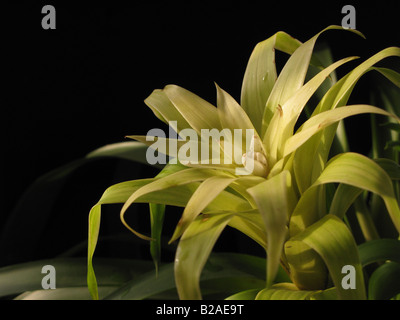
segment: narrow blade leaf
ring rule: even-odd
[[[288,220],[295,203],[295,198],[291,183],[291,177],[289,171],[284,171],[272,178],[249,189],[248,192],[253,198],[264,221],[267,237],[267,252],[268,256],[267,275],[267,286],[271,286],[276,275],[278,268],[283,248],[283,245],[287,235],[287,226]]]
[[[298,245],[306,245],[316,252],[325,262],[337,291],[340,299],[348,300],[359,299],[366,299],[366,294],[364,284],[362,267],[360,261],[356,243],[350,231],[344,223],[338,217],[331,215],[327,215],[301,233],[287,241],[285,245],[285,252],[290,266],[293,257],[299,254]],[[344,276],[342,273],[342,268],[347,265],[354,267],[355,273],[355,281],[356,289],[352,290],[346,290],[342,285],[342,280]],[[291,268],[301,267],[302,266],[291,265]]]
[[[179,243],[176,253],[174,268],[175,270],[175,280],[180,300],[197,300],[202,299],[199,283],[201,272],[208,258],[215,243],[223,230],[232,218],[232,214],[223,214],[221,215],[214,215],[209,217],[205,216],[200,216],[193,222],[189,226],[183,235]]]
[[[199,186],[190,199],[185,208],[181,218],[175,231],[170,241],[170,243],[176,240],[185,231],[187,227],[217,196],[230,184],[236,179],[234,178],[224,177],[218,176],[214,176],[207,179]]]

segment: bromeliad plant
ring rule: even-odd
[[[110,187],[91,211],[89,218],[88,285],[94,298],[98,298],[96,281],[92,261],[99,233],[101,205],[109,203],[124,203],[121,212],[121,219],[124,225],[138,236],[151,241],[151,249],[154,260],[159,261],[159,243],[165,205],[184,207],[184,211],[170,242],[179,240],[174,264],[175,282],[180,299],[201,299],[200,276],[215,243],[226,226],[233,227],[248,236],[265,249],[267,257],[265,288],[237,294],[236,298],[256,297],[262,299],[278,298],[303,299],[313,298],[366,299],[365,283],[357,245],[351,232],[343,219],[347,210],[363,190],[377,194],[383,201],[396,230],[400,233],[400,209],[390,176],[381,165],[366,156],[352,152],[340,153],[330,159],[330,150],[341,119],[358,114],[369,113],[387,116],[399,121],[394,114],[370,105],[346,105],[351,93],[359,78],[371,70],[377,70],[396,85],[400,85],[400,75],[392,70],[374,67],[376,63],[389,56],[400,56],[400,48],[391,47],[381,51],[356,67],[339,81],[335,81],[334,71],[343,64],[353,61],[356,57],[342,59],[324,68],[317,54],[313,53],[316,40],[323,31],[342,28],[331,25],[303,44],[284,32],[279,32],[256,46],[250,58],[243,81],[240,105],[227,93],[217,86],[217,108],[190,92],[178,86],[170,85],[161,90],[156,90],[144,101],[159,119],[168,124],[175,120],[177,133],[192,127],[200,137],[202,129],[242,129],[243,134],[249,129],[255,130],[250,149],[240,145],[243,163],[206,163],[197,162],[168,164],[156,178],[124,182]],[[125,213],[134,202],[150,203],[152,233],[150,237],[140,234],[125,222]],[[355,289],[347,290],[342,286],[343,266],[353,266],[355,273]],[[313,95],[319,95],[326,84],[327,88],[307,120],[300,124],[299,119]],[[290,57],[278,76],[275,62],[275,49],[287,53]],[[290,283],[273,283],[280,268],[284,269],[290,277]],[[309,80],[305,81],[311,64],[319,71]],[[246,175],[238,175],[239,170],[246,170],[249,160],[255,167]],[[153,142],[158,138],[130,137],[148,144]],[[169,138],[168,143],[183,146],[185,140]],[[227,156],[226,147],[220,143],[221,152]]]

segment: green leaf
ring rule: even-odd
[[[387,78],[389,80],[398,87],[400,88],[400,74],[397,72],[391,69],[385,68],[380,68],[374,67],[376,68],[372,68],[377,71]]]
[[[267,148],[271,154],[271,160],[276,159],[279,145],[280,145],[276,138],[281,136],[281,132],[285,127],[285,123],[281,126],[282,120],[282,116],[288,110],[283,110],[283,107],[303,85],[310,61],[315,43],[320,34],[331,29],[344,29],[337,26],[330,26],[319,33],[303,44],[294,52],[285,65],[280,74],[267,101],[266,110],[272,110],[274,115],[268,123],[267,118],[263,119],[263,125],[262,135],[264,143],[268,146]],[[334,69],[338,65],[334,64],[333,68],[328,74],[323,77],[317,75],[309,85],[314,87],[315,83],[321,81],[314,92],[325,79]],[[305,91],[305,98],[309,93]],[[275,160],[271,162],[274,164]]]
[[[59,288],[49,290],[45,289],[32,291],[27,291],[13,299],[15,300],[43,300],[47,301],[52,300],[87,300],[91,300],[90,292],[89,294],[86,285],[81,287],[77,287]],[[119,287],[110,287],[99,287],[99,296],[102,297],[106,296]]]
[[[349,98],[354,87],[360,78],[367,72],[373,70],[371,67],[378,62],[388,57],[393,56],[400,56],[400,48],[394,47],[390,47],[385,49],[384,49],[371,57],[348,73],[348,74],[338,81],[327,93],[322,100],[313,113],[313,116],[324,111],[337,108],[345,105]]]
[[[398,231],[400,232],[400,210],[394,193],[392,181],[386,172],[377,164],[372,160],[359,154],[353,153],[346,153],[337,156],[331,159],[326,168],[316,182],[316,184],[334,182],[344,183],[372,192],[381,196],[384,201],[393,223]]]
[[[145,179],[123,182],[110,187],[104,193],[99,201],[91,210],[89,214],[88,254],[88,286],[94,298],[97,299],[96,288],[97,286],[92,261],[97,242],[99,232],[101,215],[101,206],[105,204],[111,204],[124,203],[137,191],[153,182],[157,181],[157,179]],[[181,184],[171,185],[165,189],[154,190],[150,193],[143,194],[140,198],[134,201],[146,203],[156,203],[160,204],[184,207],[200,183],[190,183],[190,181],[186,181]],[[234,212],[249,209],[249,205],[244,199],[223,190],[215,200],[208,205],[206,212],[219,210],[223,208]],[[165,178],[179,172],[185,167],[178,165],[168,165],[159,175],[159,177],[166,175]],[[145,239],[152,239],[142,235]]]
[[[324,164],[327,160],[335,134],[337,130],[337,123],[326,128],[312,137],[301,146],[296,152],[294,163],[295,174],[297,183],[301,192],[307,189],[321,173],[324,167],[321,163]],[[400,56],[400,48],[390,47],[379,52],[355,68],[331,87],[315,109],[312,115],[311,119],[316,115],[322,112],[340,107],[346,105],[353,89],[358,81],[366,72],[370,71],[372,66],[383,59],[392,56]],[[344,148],[340,152],[346,151]],[[316,159],[311,162],[310,159]]]
[[[329,271],[330,275],[338,293],[338,297],[345,300],[362,299],[366,298],[362,269],[356,244],[350,231],[344,223],[338,218],[332,215],[327,215],[285,243],[285,253],[291,269],[302,267],[301,265],[297,266],[292,264],[293,261],[298,262],[295,256],[301,254],[304,245],[308,246],[318,254],[324,261]],[[355,267],[356,289],[347,290],[343,288],[341,283],[343,278],[342,269],[346,264]]]
[[[387,148],[386,142],[391,141],[398,141],[400,136],[400,125],[392,119],[385,121],[380,118],[372,116],[371,119],[372,141],[372,156],[375,158],[387,158],[392,159],[398,163],[399,161],[399,154],[395,148]],[[397,104],[400,96],[400,92],[399,88],[382,81],[378,78],[375,84],[376,88],[371,94],[371,99],[375,105],[379,105],[389,112],[400,115],[400,109]]]
[[[266,109],[266,103],[271,92],[275,84],[277,77],[277,73],[275,63],[275,48],[291,55],[302,43],[293,38],[289,35],[283,32],[277,32],[276,34],[264,41],[257,44],[250,57],[245,73],[242,86],[241,99],[241,105],[251,120],[257,132],[261,135],[261,127],[263,116],[269,121],[273,114],[274,110]]]
[[[233,163],[240,164],[242,163],[242,155],[247,151],[248,145],[248,131],[252,129],[252,138],[261,141],[257,132],[248,116],[241,106],[227,93],[216,85],[217,91],[217,102],[219,118],[221,123],[221,127],[231,130],[230,135],[224,135],[224,147],[227,142],[231,144],[230,152],[226,152],[229,160]],[[240,139],[236,134],[236,129],[242,130]],[[264,147],[260,144],[262,149]]]
[[[293,53],[280,73],[279,76],[274,84],[266,102],[266,106],[262,106],[263,108],[262,129],[261,135],[264,136],[270,121],[275,113],[278,105],[283,105],[298,89],[302,87],[308,68],[315,42],[321,32],[305,43],[300,45]]]
[[[397,151],[400,151],[400,142],[398,141],[388,141],[385,146],[384,148],[387,149],[392,148]]]
[[[103,194],[98,203],[91,208],[89,215],[88,233],[87,278],[88,287],[93,299],[99,300],[97,283],[93,265],[93,258],[97,243],[99,234],[101,217],[101,206],[105,204],[112,204],[123,203],[128,200],[132,194],[142,187],[154,181],[154,179],[143,179],[124,182],[109,187]],[[176,200],[181,200],[180,206],[183,206],[187,203],[183,200],[186,191],[186,199],[188,198],[191,191],[187,189],[182,190],[170,189],[157,197],[153,194],[151,199],[143,199],[144,202],[153,203],[152,200],[158,200],[156,203],[164,204],[179,205]],[[158,176],[161,177],[165,175],[176,173],[186,168],[179,164],[175,165],[167,165]]]
[[[105,300],[141,300],[148,299],[166,292],[170,292],[170,297],[172,298],[176,297],[176,292],[171,292],[175,287],[173,272],[174,268],[172,262],[171,264],[161,265],[159,268],[157,277],[155,276],[153,271],[144,274],[139,278],[134,279],[126,283],[118,289],[105,297]]]
[[[345,214],[349,208],[357,198],[362,192],[362,189],[345,184],[340,184],[337,188],[333,199],[330,208],[329,213],[336,215],[340,218],[344,218]],[[377,164],[385,170],[392,180],[400,180],[400,166],[395,162],[393,160],[380,158],[382,159],[373,159]]]
[[[202,181],[215,175],[230,177],[227,173],[214,171],[209,169],[186,168],[186,169],[164,176],[159,179],[154,179],[154,181],[133,193],[125,202],[124,206],[121,212],[121,217],[128,208],[134,202],[141,197],[147,194],[166,189],[187,184],[194,182]]]
[[[336,288],[333,288],[335,287],[320,291],[316,291],[315,293],[310,296],[310,300],[338,300],[338,296]]]
[[[287,235],[287,226],[288,220],[296,201],[292,185],[291,177],[289,171],[282,171],[281,173],[268,180],[248,189],[249,194],[252,196],[263,219],[267,236],[267,252],[268,256],[267,275],[267,287],[271,286],[277,272],[283,248],[283,245]]]
[[[286,243],[285,252],[290,271],[291,281],[296,284],[297,287],[302,290],[321,290],[326,288],[328,276],[328,270],[324,261],[318,253],[305,243],[298,241],[295,246]]]
[[[388,260],[400,263],[400,240],[392,239],[378,239],[376,240],[372,240],[359,245],[359,253],[361,262],[364,267],[370,264],[377,262],[382,262]]]
[[[185,208],[181,218],[178,223],[178,225],[170,241],[170,243],[174,241],[181,236],[191,222],[229,185],[236,179],[222,176],[213,176],[204,180],[196,190],[188,202]]]
[[[241,106],[236,102],[234,98],[225,91],[220,88],[216,83],[217,93],[217,107],[220,121],[221,121],[221,128],[238,129],[242,129],[243,133],[247,129],[254,129],[253,123],[248,116]]]
[[[99,201],[90,211],[89,216],[88,239],[87,279],[88,287],[93,299],[99,299],[97,288],[97,282],[93,266],[93,258],[97,243],[99,234],[101,217],[101,206],[104,204],[109,204],[124,203],[130,196],[130,195],[141,187],[151,182],[151,178],[146,180],[138,180],[125,182],[109,187],[104,193]],[[169,194],[165,191],[163,195],[167,200],[169,196],[174,198],[174,194]],[[182,192],[178,192],[180,195],[182,200]]]
[[[261,216],[257,210],[253,210],[246,212],[235,212],[235,214],[229,223],[229,226],[236,229],[250,238],[256,242],[265,250],[267,250],[267,238],[264,226],[264,223]]]
[[[379,125],[383,126],[382,127],[390,130],[400,132],[400,124],[397,123],[387,122]]]
[[[215,243],[223,230],[232,218],[233,214],[220,214],[222,215],[204,216],[200,216],[192,222],[183,234],[178,246],[176,253],[174,269],[175,269],[175,280],[180,300],[197,300],[202,299],[199,283],[201,272],[208,258]]]
[[[88,267],[87,278],[88,288],[94,300],[99,300],[98,290],[98,286],[95,274],[93,268],[93,257],[95,249],[97,244],[99,234],[100,224],[101,208],[98,204],[90,211],[89,218],[88,244]]]
[[[149,203],[150,214],[151,236],[152,240],[150,243],[150,251],[156,270],[156,274],[158,274],[158,269],[161,258],[161,242],[162,230],[165,213],[165,204],[157,204]]]
[[[347,211],[353,203],[362,192],[362,189],[346,184],[340,184],[337,188],[333,199],[330,208],[329,213],[337,216],[342,219],[344,218]]]
[[[202,129],[221,129],[217,110],[214,106],[187,90],[175,85],[168,85],[163,90],[165,94],[174,106],[180,113],[191,127],[200,135]]]
[[[225,300],[254,300],[261,289],[250,289],[252,290],[248,290],[236,293],[226,298]]]
[[[308,300],[312,295],[315,291],[302,290],[298,290],[293,284],[289,283],[287,284],[283,283],[279,284],[273,286],[269,288],[264,289],[257,294],[256,300]]]
[[[230,295],[242,290],[251,290],[255,288],[262,287],[265,281],[263,278],[265,267],[265,259],[244,254],[230,253],[211,253],[209,258],[201,274],[200,283],[202,294],[205,299],[223,299]],[[160,266],[159,274],[157,278],[150,272],[140,277],[128,282],[110,295],[105,299],[118,300],[166,299],[173,299],[178,298],[174,277],[174,263],[164,265]]]
[[[236,180],[232,182],[229,188],[233,190],[239,194],[250,203],[253,208],[255,208],[256,207],[253,199],[250,195],[247,190],[252,187],[256,185],[265,181],[265,178],[263,177],[251,175],[247,175],[243,176],[239,176]]]
[[[176,121],[177,127],[173,128],[177,133],[183,129],[190,128],[190,125],[172,103],[166,94],[164,90],[156,89],[151,94],[144,102],[153,112],[156,116],[158,118],[169,126],[171,121]]]
[[[143,196],[150,194],[151,198],[151,194],[157,191],[161,191],[173,187],[184,185],[194,182],[203,181],[211,177],[216,176],[221,176],[231,178],[232,176],[222,171],[218,171],[210,169],[205,169],[189,168],[164,177],[156,180],[133,193],[125,202],[121,210],[120,216],[121,220],[126,227],[132,232],[138,236],[142,238],[150,240],[149,238],[137,232],[128,225],[124,219],[124,215],[129,206]],[[245,200],[235,209],[240,210],[245,210],[249,208],[249,204]]]
[[[400,263],[394,262],[389,262],[380,266],[374,271],[369,280],[368,287],[368,296],[369,300],[388,300],[400,293]]]
[[[274,137],[270,137],[269,139],[276,142],[278,157],[284,157],[288,154],[284,153],[283,147],[288,139],[293,135],[294,128],[296,123],[299,118],[302,111],[308,101],[325,80],[335,69],[344,64],[355,59],[357,57],[351,57],[343,59],[332,64],[328,67],[324,69],[311,79],[286,101],[282,106],[282,114],[277,113],[275,119],[279,119],[280,123]]]
[[[396,102],[400,96],[400,91],[395,81],[394,85],[388,85],[388,83],[377,80],[376,83],[377,90],[373,92],[374,94],[371,98],[378,98],[376,103],[378,103],[383,106],[386,110],[395,114],[400,115],[400,108]]]
[[[88,249],[87,262],[88,266],[87,270],[87,279],[88,287],[93,299],[99,299],[96,278],[93,266],[93,258],[97,243],[99,234],[101,217],[101,206],[104,204],[112,204],[123,203],[136,191],[141,187],[150,183],[155,179],[145,179],[141,180],[137,180],[120,183],[110,187],[104,192],[101,198],[96,205],[93,206],[89,214],[88,241]],[[187,189],[181,190],[170,190],[162,193],[161,198],[156,199],[162,204],[168,204],[177,205],[176,201],[171,203],[170,204],[170,199],[184,199],[185,191],[187,200],[191,191]],[[159,175],[160,178],[164,175],[175,173],[185,168],[185,167],[178,164],[174,165],[167,165]],[[182,201],[180,206],[184,206],[186,202]],[[151,203],[151,200],[144,199],[144,201]],[[152,199],[156,198],[153,193]]]
[[[359,154],[353,153],[344,153],[332,158],[328,163],[325,169],[314,183],[303,195],[300,199],[297,207],[302,209],[306,206],[300,202],[306,201],[312,204],[310,197],[305,194],[312,193],[312,189],[317,186],[328,183],[342,183],[378,194],[384,201],[392,221],[400,233],[400,210],[395,197],[392,182],[387,173],[376,163],[372,160]],[[316,206],[310,206],[308,212],[300,211],[296,212],[296,208],[292,215],[290,223],[290,233],[295,234],[300,230],[304,230],[309,224],[318,220],[319,216]]]
[[[300,131],[288,139],[284,147],[283,156],[284,157],[288,155],[297,149],[315,134],[320,131],[329,126],[347,117],[364,113],[372,113],[384,115],[396,118],[399,122],[400,120],[395,115],[391,114],[386,111],[376,107],[365,105],[354,105],[337,108],[333,110],[329,110],[312,117],[303,124],[301,131]]]
[[[382,167],[390,177],[393,180],[400,180],[400,165],[394,161],[390,159],[381,158],[379,159],[374,159],[374,161]]]
[[[400,294],[397,294],[397,295],[391,298],[391,300],[400,300]]]
[[[331,65],[335,62],[332,55],[332,50],[326,42],[321,43],[317,44],[313,51],[313,55],[306,78],[306,82],[307,81],[315,76],[324,68]],[[316,91],[307,104],[304,110],[307,118],[310,118],[314,107],[321,101],[323,97],[327,92],[337,81],[337,75],[334,70],[329,76],[321,85]],[[318,67],[313,62],[313,57],[316,56],[321,63]]]
[[[86,157],[88,159],[103,157],[115,157],[121,159],[138,162],[139,163],[148,164],[146,157],[146,152],[147,146],[139,142],[127,141],[128,142],[123,142],[106,145],[95,150],[87,154]]]
[[[42,289],[42,280],[45,274],[42,273],[43,266],[50,265],[54,266],[56,273],[56,288],[85,287],[87,294],[88,292],[86,278],[86,258],[54,258],[52,259],[46,259],[23,263],[0,268],[0,297],[8,297],[17,295],[27,291],[34,291]],[[97,275],[99,284],[102,288],[111,287],[113,288],[118,287],[131,280],[151,270],[152,265],[149,261],[126,259],[107,259],[99,258],[97,261]]]

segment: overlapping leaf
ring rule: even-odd
[[[296,201],[295,195],[293,192],[291,177],[289,171],[283,171],[282,173],[247,190],[253,196],[264,222],[267,235],[267,251],[268,255],[267,278],[267,286],[271,285],[276,275],[283,248],[283,245],[287,235],[287,226],[290,215],[295,205]]]
[[[373,69],[374,64],[389,56],[400,56],[400,48],[388,48],[368,59],[331,87],[315,109],[309,120],[294,134],[295,125],[309,100],[336,68],[354,59],[350,57],[331,64],[304,84],[310,61],[317,63],[313,51],[317,39],[323,31],[342,28],[331,25],[303,44],[281,31],[255,47],[248,64],[242,87],[241,106],[227,93],[217,86],[217,108],[185,89],[172,85],[153,92],[145,102],[163,122],[175,121],[173,130],[183,135],[185,129],[192,128],[198,138],[204,129],[221,130],[225,128],[230,130],[241,129],[240,144],[231,136],[223,136],[216,148],[223,153],[223,158],[218,154],[218,160],[230,158],[230,163],[213,162],[214,153],[208,158],[212,163],[189,162],[177,170],[152,179],[117,185],[106,193],[90,214],[89,273],[92,293],[96,290],[91,262],[98,235],[100,216],[100,205],[104,203],[124,203],[121,213],[121,219],[125,226],[139,237],[151,240],[126,224],[124,215],[134,202],[148,202],[160,205],[177,205],[185,208],[171,241],[179,239],[175,265],[175,279],[180,299],[202,299],[199,283],[202,270],[218,237],[228,224],[244,233],[264,247],[268,255],[266,284],[267,288],[258,293],[257,298],[321,299],[325,298],[362,299],[366,297],[360,261],[354,239],[344,223],[340,220],[363,189],[377,194],[382,198],[396,228],[400,233],[400,211],[390,176],[375,162],[363,156],[351,153],[341,154],[327,163],[328,156],[338,124],[343,118],[364,113],[375,113],[399,119],[384,110],[366,105],[345,106],[354,87],[362,75]],[[264,164],[258,175],[238,176],[236,169],[242,167],[240,156],[247,156],[246,129],[254,130],[252,141],[262,141],[254,152]],[[356,271],[357,290],[346,291],[340,285],[342,263],[354,266]],[[272,286],[280,262],[290,273],[295,284]],[[158,137],[157,141],[164,145],[163,153],[178,157],[180,153],[171,154],[171,146],[185,146],[184,141],[173,138]],[[291,55],[278,77],[275,64],[275,48]],[[326,207],[326,186],[330,183],[340,183],[330,208]],[[399,74],[386,69],[374,68],[395,84],[399,81]],[[326,290],[328,271],[336,287]],[[392,176],[397,174],[396,167],[385,163]],[[146,143],[145,137],[131,136]],[[242,295],[248,297],[256,293],[252,291]],[[153,226],[159,231],[161,222]]]
[[[319,162],[326,163],[329,153],[338,124],[331,126],[311,137],[296,151],[294,165],[295,174],[297,183],[301,192],[307,189],[321,173],[324,167]],[[331,88],[325,95],[313,112],[311,119],[315,116],[325,111],[332,110],[346,105],[353,90],[358,81],[366,72],[370,71],[375,64],[384,59],[393,56],[400,56],[400,48],[390,47],[379,52],[356,67],[331,87]],[[299,128],[299,133],[304,129]],[[289,146],[284,147],[289,151]],[[310,159],[316,159],[311,162]],[[347,150],[341,149],[342,152]],[[298,138],[292,138],[294,140]]]
[[[220,214],[222,215],[205,216],[197,218],[187,229],[180,241],[176,253],[174,269],[175,269],[175,279],[180,299],[202,299],[199,283],[201,272],[210,254],[213,247],[219,236],[232,217],[232,214]]]
[[[324,261],[329,271],[330,275],[338,293],[339,298],[348,300],[357,299],[365,299],[366,297],[362,268],[359,257],[356,243],[350,231],[344,223],[338,217],[331,215],[327,215],[285,243],[285,251],[289,264],[293,267],[302,267],[295,265],[304,263],[304,261],[299,260],[298,256],[302,254],[304,245],[308,246],[318,254]],[[342,268],[347,265],[354,267],[355,273],[355,280],[356,290],[346,290],[342,285],[343,274],[342,273]]]
[[[313,197],[307,195],[313,193],[312,188],[322,184],[331,183],[343,183],[361,189],[367,190],[381,196],[385,203],[389,212],[393,222],[400,233],[400,210],[395,197],[391,179],[383,169],[371,159],[356,153],[345,153],[332,158],[325,169],[315,182],[301,197],[291,218],[290,225],[291,236],[302,230],[319,219],[319,215],[318,210],[313,203]]]

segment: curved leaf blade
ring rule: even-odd
[[[337,131],[337,124],[333,124],[310,138],[306,143],[296,150],[294,165],[296,180],[302,193],[310,186],[320,174],[325,166],[320,166],[320,162],[326,164],[334,137]],[[372,66],[384,59],[393,56],[400,56],[400,48],[390,47],[379,52],[356,67],[331,87],[315,109],[311,117],[311,119],[316,115],[322,112],[334,109],[346,105],[349,98],[354,88],[358,81],[366,72],[370,71]],[[346,143],[346,138],[341,139],[341,152],[349,151],[344,148]],[[310,162],[310,158],[316,160]],[[344,133],[342,130],[337,133]]]
[[[189,168],[172,174],[156,180],[133,193],[125,202],[121,210],[120,217],[123,224],[132,232],[138,236],[145,239],[149,240],[151,239],[139,233],[129,226],[124,219],[124,215],[129,206],[141,197],[145,195],[150,195],[150,198],[153,192],[160,191],[174,187],[185,185],[189,184],[189,183],[202,181],[215,176],[221,176],[230,178],[233,177],[225,172],[208,169]],[[245,210],[249,208],[247,202],[243,201],[242,206],[242,210]],[[241,208],[236,208],[239,210]]]
[[[188,226],[218,195],[234,181],[237,179],[233,178],[221,176],[213,176],[203,181],[193,194],[185,207],[184,211],[181,218],[178,223],[178,224],[170,241],[170,243],[174,241],[181,236]]]
[[[81,287],[85,287],[88,294],[86,275],[86,264],[87,262],[85,258],[53,258],[12,265],[6,267],[0,268],[0,297],[5,297],[19,294],[28,291],[34,291],[42,289],[42,280],[44,275],[42,273],[42,267],[46,265],[52,265],[56,270],[56,288]],[[152,266],[151,262],[142,260],[112,259],[107,259],[99,258],[97,262],[97,269],[99,285],[102,287],[118,287],[131,280],[151,270]]]
[[[328,163],[325,169],[311,187],[303,194],[291,218],[290,225],[290,230],[291,234],[296,234],[300,230],[304,230],[309,224],[319,220],[318,208],[314,206],[310,206],[308,212],[298,211],[296,209],[305,207],[302,201],[306,201],[310,203],[310,198],[307,194],[313,192],[313,188],[328,183],[342,183],[378,194],[384,201],[390,216],[396,228],[400,233],[400,209],[394,194],[392,182],[387,173],[374,161],[362,155],[354,153],[345,153],[334,157]]]
[[[176,108],[170,100],[166,94],[164,90],[156,89],[151,93],[149,97],[145,99],[145,103],[153,112],[156,116],[158,118],[169,126],[171,121],[176,121],[177,127],[173,128],[177,133],[183,129],[190,128],[189,124],[182,115]]]
[[[232,218],[233,214],[223,214],[207,217],[201,216],[191,223],[182,236],[177,249],[176,254],[174,267],[175,273],[175,280],[180,300],[198,300],[202,299],[199,283],[201,272],[208,258],[215,243],[223,230]]]
[[[368,298],[371,300],[388,300],[400,293],[400,263],[394,262],[389,262],[382,265],[375,270],[371,276],[369,280],[368,288],[369,294]]]
[[[239,292],[228,297],[224,300],[255,300],[255,299],[257,295],[260,291],[262,289],[250,289],[252,290],[248,290],[240,292]]]
[[[149,203],[150,214],[151,236],[152,240],[150,243],[150,253],[152,257],[155,266],[156,272],[156,276],[158,273],[158,269],[161,258],[161,240],[163,224],[164,219],[165,215],[165,204],[159,204]]]
[[[337,291],[339,298],[345,300],[362,299],[366,299],[366,295],[363,277],[363,272],[359,257],[357,246],[350,231],[344,223],[338,218],[332,215],[328,215],[323,218],[286,242],[285,247],[285,251],[289,264],[291,263],[291,256],[298,254],[297,245],[306,245],[315,251],[324,261],[328,269]],[[343,279],[342,268],[346,265],[354,266],[355,272],[356,289],[351,289],[347,290],[342,287],[342,277]],[[294,264],[292,267],[297,268]]]
[[[375,262],[380,262],[388,260],[400,263],[400,240],[392,239],[379,239],[375,240],[372,240],[359,245],[359,249],[360,259],[363,267]]]
[[[377,163],[385,170],[392,180],[400,180],[400,164],[399,164],[392,160],[391,159],[379,158],[380,159],[375,159],[373,160]]]
[[[288,139],[284,147],[283,155],[284,157],[293,152],[302,145],[315,134],[320,131],[331,125],[340,121],[341,120],[350,116],[366,113],[371,113],[384,115],[396,118],[399,122],[400,120],[394,115],[382,109],[376,107],[365,105],[353,105],[351,106],[347,106],[323,112],[311,118],[304,123],[301,131],[300,131]]]
[[[274,110],[266,107],[266,103],[271,92],[275,84],[277,77],[277,73],[275,63],[275,49],[291,54],[301,45],[301,42],[293,38],[285,32],[279,32],[271,37],[257,44],[254,49],[249,59],[243,80],[241,92],[241,105],[251,120],[257,132],[261,135],[263,134],[261,131],[263,115],[267,122],[272,118]]]
[[[304,82],[308,69],[312,54],[313,49],[317,39],[324,32],[328,30],[335,29],[343,30],[343,28],[338,26],[329,26],[303,44],[294,52],[285,65],[280,74],[268,99],[266,109],[273,110],[273,118],[267,123],[265,118],[263,121],[263,126],[262,135],[264,143],[268,146],[270,160],[272,165],[276,162],[278,155],[278,149],[281,144],[277,141],[277,137],[280,138],[283,128],[285,128],[285,123],[282,118],[284,112],[283,107],[295,93],[303,87]],[[321,81],[321,76],[314,77],[316,82]],[[326,80],[324,76],[322,80]],[[303,96],[307,98],[307,94]],[[315,86],[314,82],[311,83]],[[326,72],[326,70],[321,72]],[[314,91],[320,86],[318,86]]]
[[[192,128],[200,135],[202,129],[220,129],[220,124],[217,109],[209,103],[196,95],[185,89],[175,85],[167,85],[163,90],[165,94],[174,106],[190,126]],[[176,121],[178,119],[172,119]]]
[[[289,99],[282,105],[282,116],[279,118],[281,123],[275,137],[271,140],[278,140],[277,147],[278,145],[278,155],[285,158],[286,155],[283,150],[287,140],[293,135],[293,131],[296,123],[299,118],[302,111],[308,101],[330,74],[340,66],[357,58],[358,57],[349,57],[338,61],[332,64],[321,71],[310,80],[303,86]],[[283,152],[283,155],[279,154]]]
[[[104,204],[118,204],[125,203],[135,192],[158,179],[145,179],[123,182],[110,187],[104,193],[99,201],[91,210],[89,214],[88,249],[88,286],[94,299],[98,299],[96,291],[97,286],[96,279],[93,267],[93,256],[96,248],[100,226],[101,212],[101,206]],[[184,207],[198,186],[198,183],[186,183],[188,184],[177,185],[164,189],[145,194],[135,201],[146,203],[152,203]],[[208,206],[206,212],[220,210],[222,207],[229,211],[237,212],[243,209],[249,209],[248,203],[243,199],[226,191],[222,191]],[[173,174],[182,170],[182,166],[175,165],[166,167],[158,176]]]
[[[314,291],[304,290],[298,290],[293,284],[289,283],[282,283],[273,286],[269,288],[264,289],[259,292],[254,300],[308,300],[314,293]]]
[[[258,287],[263,286],[264,282],[265,259],[244,254],[230,253],[211,253],[209,258],[201,274],[200,281],[200,285],[203,297],[207,299],[210,297],[215,298],[222,299],[229,295],[241,290],[251,290]],[[131,280],[108,296],[104,299],[111,300],[132,300],[155,299],[171,299],[178,298],[174,277],[174,263],[170,263],[160,266],[159,275],[156,279],[153,272],[149,272],[138,278]]]
[[[249,194],[252,196],[263,219],[267,236],[267,252],[268,256],[267,273],[267,287],[272,285],[277,272],[283,248],[283,245],[287,235],[287,226],[288,220],[296,201],[293,193],[291,177],[289,171],[282,171],[281,173],[266,181],[248,189]]]

